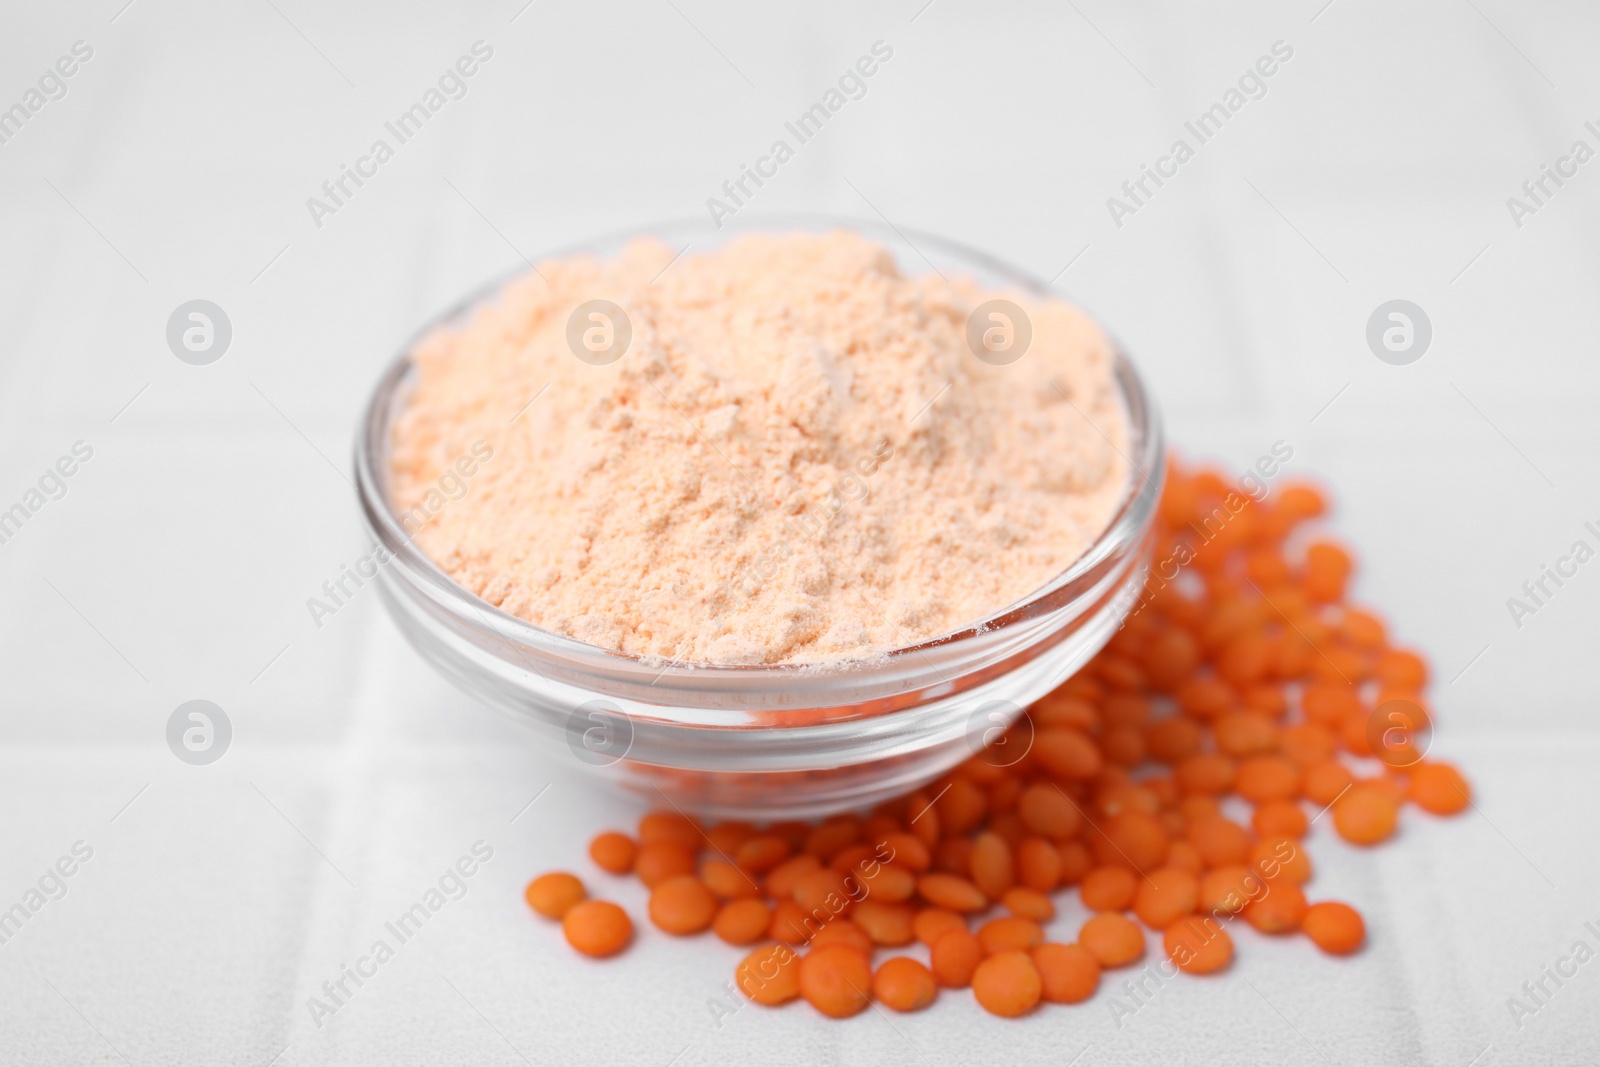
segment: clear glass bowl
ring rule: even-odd
[[[1108,641],[1140,589],[1148,559],[1152,522],[1164,477],[1160,416],[1134,367],[1118,349],[1115,371],[1128,415],[1133,476],[1109,525],[1081,558],[1047,585],[986,619],[871,662],[844,666],[691,664],[648,658],[587,645],[507,614],[458,585],[414,544],[391,508],[387,493],[391,424],[409,397],[412,342],[394,360],[374,388],[356,439],[355,465],[361,516],[370,536],[391,556],[378,570],[382,597],[402,632],[425,659],[461,689],[534,725],[568,756],[650,801],[705,815],[757,819],[812,818],[845,810],[862,810],[923,785],[982,748],[995,730],[1082,667]],[[701,252],[743,231],[852,229],[888,245],[907,274],[937,268],[972,275],[987,286],[1049,295],[1048,287],[979,253],[936,238],[845,219],[771,215],[715,230],[708,222],[652,227],[561,251],[613,255],[629,237],[645,232]],[[498,290],[503,280],[479,290],[417,334],[457,322]]]

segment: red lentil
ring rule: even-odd
[[[1030,956],[1024,951],[1006,951],[990,957],[978,965],[972,980],[974,994],[980,1005],[993,1014],[1004,1017],[1016,1017],[1029,1011],[1039,1003],[1043,990],[1042,979]]]
[[[619,832],[609,831],[597,835],[591,842],[589,849],[590,856],[597,866],[611,874],[624,875],[632,872],[638,847],[633,839]]]
[[[937,994],[937,984],[931,971],[920,962],[908,957],[894,957],[881,964],[874,975],[872,987],[875,998],[896,1011],[907,1012],[920,1010],[931,1004]]]
[[[552,872],[540,876],[531,881],[525,889],[525,900],[537,912],[547,918],[560,919],[574,906],[584,900],[587,894],[582,882],[574,875],[564,872]]]
[[[626,947],[632,937],[633,926],[625,911],[614,903],[597,900],[587,900],[575,905],[567,911],[562,921],[564,935],[573,948],[587,955],[598,958],[614,955]]]
[[[855,949],[842,945],[826,945],[809,951],[801,959],[799,969],[799,994],[826,1016],[843,1018],[855,1015],[867,1007],[872,981],[871,967],[867,957]]]

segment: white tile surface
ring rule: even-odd
[[[95,855],[0,953],[4,1063],[285,1064],[1052,1062],[1130,1063],[1588,1063],[1600,1034],[1600,963],[1587,966],[1518,1030],[1505,1002],[1600,918],[1594,672],[1600,573],[1583,573],[1518,631],[1504,601],[1600,514],[1594,303],[1600,162],[1588,166],[1518,230],[1504,201],[1600,118],[1597,11],[1580,3],[1432,2],[1004,5],[662,3],[262,4],[100,0],[10,9],[0,36],[0,105],[8,105],[78,39],[95,55],[0,154],[0,508],[81,438],[95,456],[0,553],[0,907],[9,906],[78,839]],[[303,601],[361,549],[346,475],[353,420],[379,367],[424,318],[527,256],[600,232],[701,213],[706,198],[878,38],[896,50],[869,88],[763,190],[756,208],[830,211],[948,234],[1057,281],[1112,326],[1147,370],[1182,447],[1242,465],[1280,438],[1338,489],[1338,525],[1363,551],[1361,591],[1436,659],[1441,683],[1439,746],[1471,770],[1482,813],[1443,823],[1410,814],[1398,847],[1360,854],[1317,831],[1318,891],[1362,904],[1372,944],[1358,959],[1330,963],[1304,945],[1242,935],[1239,965],[1216,981],[1176,981],[1117,1029],[1107,989],[1091,1004],[1005,1025],[956,995],[921,1016],[824,1024],[802,1008],[713,1022],[709,1009],[736,956],[718,944],[687,951],[646,929],[623,965],[580,964],[518,899],[534,870],[579,863],[588,833],[636,812],[417,664],[370,594],[314,629]],[[337,215],[314,228],[304,201],[477,39],[495,54],[455,100]],[[455,900],[320,1029],[305,1002],[478,839],[495,854]],[[1115,229],[1104,202],[1279,39],[1295,56],[1147,206]],[[1417,301],[1433,319],[1434,349],[1410,368],[1378,364],[1362,339],[1368,313],[1394,296]],[[209,368],[179,364],[163,342],[168,313],[194,296],[221,303],[236,330],[231,351]],[[180,765],[162,741],[171,709],[198,696],[227,708],[236,742],[213,767]],[[637,912],[637,886],[607,888]]]

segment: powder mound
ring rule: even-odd
[[[419,546],[465,589],[536,625],[606,649],[691,662],[750,664],[861,660],[965,627],[1026,596],[1068,567],[1107,525],[1127,486],[1128,421],[1112,376],[1112,346],[1086,314],[1058,300],[986,291],[969,278],[902,275],[888,249],[851,232],[749,236],[674,261],[675,250],[653,239],[631,242],[614,260],[580,257],[544,261],[458,325],[436,330],[413,349],[414,388],[392,431],[390,499]],[[1033,332],[1022,358],[1001,366],[978,359],[968,345],[968,316],[996,296],[1022,307]],[[596,299],[624,308],[626,323],[588,317]],[[627,336],[620,359],[604,362]]]

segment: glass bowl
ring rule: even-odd
[[[384,559],[377,578],[386,607],[417,652],[462,690],[531,724],[564,754],[625,789],[696,814],[757,820],[811,818],[847,810],[864,810],[923,785],[979,750],[1028,706],[1081,668],[1112,636],[1143,584],[1164,467],[1160,417],[1135,368],[1118,347],[1114,367],[1129,423],[1131,477],[1110,523],[1084,554],[1053,580],[1024,598],[964,628],[864,663],[816,665],[722,665],[668,661],[600,648],[551,632],[502,611],[455,583],[411,539],[390,505],[387,492],[391,422],[403,408],[415,374],[409,357],[413,339],[377,381],[358,431],[354,459],[361,518]],[[933,237],[846,219],[772,215],[740,224],[683,223],[632,231],[561,251],[614,255],[630,237],[648,233],[701,252],[743,231],[852,229],[887,245],[908,275],[934,267],[975,277],[984,285],[1052,296],[1047,286],[978,253]],[[417,334],[457,323],[498,290],[504,278],[473,294]]]

